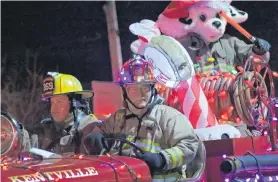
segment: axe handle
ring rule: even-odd
[[[230,24],[241,33],[253,43],[256,43],[257,39],[254,37],[241,26],[227,15],[225,12],[221,11],[220,10],[220,15],[226,19],[229,24]]]

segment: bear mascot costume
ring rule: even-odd
[[[240,75],[240,70],[248,58],[255,58],[265,62],[269,62],[269,50],[270,46],[267,41],[257,38],[255,44],[248,44],[236,37],[225,34],[227,23],[227,19],[220,14],[222,11],[227,16],[237,23],[241,23],[247,20],[248,14],[233,7],[228,0],[218,1],[211,0],[207,1],[187,0],[183,1],[172,1],[159,16],[156,22],[144,19],[140,22],[131,24],[129,28],[131,32],[139,38],[131,44],[131,49],[135,54],[144,55],[153,67],[157,79],[160,83],[158,89],[165,99],[167,104],[171,105],[185,114],[189,119],[196,130],[204,133],[202,129],[205,128],[209,131],[209,127],[217,127],[217,131],[228,126],[227,132],[213,138],[214,132],[213,128],[202,140],[225,138],[230,129],[234,131],[228,134],[228,138],[253,135],[246,126],[254,127],[254,121],[249,120],[244,117],[243,110],[247,113],[246,109],[241,108],[239,104],[235,105],[235,100],[239,98],[238,94],[230,93],[231,87],[235,87],[236,78]],[[234,128],[238,129],[236,132]]]

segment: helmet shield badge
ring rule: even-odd
[[[42,98],[48,98],[52,96],[53,96],[54,91],[55,87],[55,79],[51,76],[46,77],[43,81],[43,91]]]

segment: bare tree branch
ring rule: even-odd
[[[42,119],[42,116],[48,113],[46,106],[40,102],[41,96],[41,90],[42,85],[43,77],[41,70],[38,66],[38,59],[37,54],[33,54],[26,50],[26,56],[25,60],[19,62],[18,60],[12,60],[13,64],[8,65],[6,60],[2,63],[1,74],[3,82],[2,81],[1,96],[2,97],[1,102],[2,110],[10,113],[15,116],[17,120],[25,125],[25,127],[32,127],[34,123]]]

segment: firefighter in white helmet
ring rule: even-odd
[[[145,161],[148,165],[153,176],[153,181],[177,181],[181,176],[181,167],[193,162],[199,147],[201,143],[198,139],[188,119],[181,113],[173,108],[162,104],[163,102],[162,98],[158,95],[154,86],[155,82],[150,66],[142,57],[136,57],[128,60],[123,66],[116,83],[121,86],[123,95],[124,105],[125,108],[117,111],[106,120],[99,124],[98,128],[102,132],[96,132],[96,130],[88,135],[85,142],[87,148],[91,148],[95,152],[103,149],[102,137],[108,135],[114,134],[123,136],[130,141],[136,143],[138,147],[145,151],[144,154],[137,154],[137,157]]]
[[[37,133],[39,140],[39,147],[46,150],[52,151],[56,153],[82,153],[86,154],[87,152],[83,146],[84,136],[88,135],[88,133],[92,131],[93,124],[99,120],[90,113],[89,103],[85,100],[92,98],[94,92],[83,90],[82,86],[78,79],[71,75],[54,72],[49,72],[43,82],[43,91],[42,100],[50,102],[51,108],[51,118],[45,119],[35,126],[33,130],[36,135]]]

